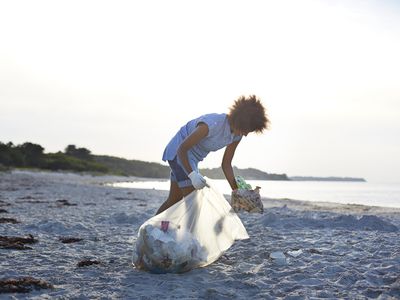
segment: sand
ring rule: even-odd
[[[48,283],[24,293],[0,293],[0,299],[111,299],[175,299],[302,299],[307,298],[400,299],[400,209],[299,201],[284,199],[264,199],[264,214],[241,213],[240,216],[250,236],[249,240],[237,241],[219,260],[207,267],[193,270],[184,274],[167,274],[157,275],[137,270],[130,265],[133,248],[139,226],[154,214],[167,195],[166,191],[117,188],[106,186],[107,182],[130,180],[126,177],[79,175],[75,174],[25,171],[14,171],[10,173],[0,173],[0,218],[13,219],[19,222],[1,222],[0,227],[0,237],[33,237],[36,242],[24,245],[27,249],[0,247],[0,281],[29,277]]]

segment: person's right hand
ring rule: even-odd
[[[190,179],[194,188],[199,190],[200,189],[204,188],[207,184],[206,181],[203,176],[199,173],[195,171],[192,171],[188,176]]]

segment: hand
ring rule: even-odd
[[[192,171],[188,176],[190,179],[194,188],[199,190],[200,189],[204,188],[207,184],[206,181],[203,176],[199,173],[195,171]]]

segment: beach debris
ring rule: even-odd
[[[312,248],[313,249],[309,249],[308,252],[312,254],[315,254],[322,255],[322,252],[319,250]]]
[[[37,204],[46,203],[50,203],[49,201],[37,200],[16,200],[16,203],[22,203]]]
[[[114,197],[114,200],[131,200],[129,198],[121,197]]]
[[[82,238],[68,237],[60,237],[59,239],[61,242],[66,244],[79,242],[83,240]]]
[[[296,250],[288,251],[287,254],[293,257],[297,257],[301,255],[303,252],[301,249]]]
[[[0,236],[0,248],[6,249],[25,250],[30,250],[33,248],[24,245],[27,244],[32,244],[38,242],[30,233],[27,237],[16,237]]]
[[[68,200],[64,199],[59,199],[61,200],[56,200],[57,205],[58,207],[67,206],[77,206],[77,204],[75,203],[70,203]]]
[[[323,252],[317,249],[312,248],[308,250],[309,253],[314,254],[322,255],[323,253]]]
[[[16,200],[15,202],[18,203],[23,203],[36,204],[45,203],[49,203],[49,201],[39,200],[36,198],[30,195],[22,197],[21,197]]]
[[[231,198],[231,205],[235,212],[246,211],[252,213],[263,213],[263,205],[261,201],[260,191],[260,187],[258,186],[253,190],[251,185],[245,182],[244,178],[240,176],[236,176],[235,178],[238,188],[237,190],[232,191]]]
[[[10,223],[15,224],[20,223],[20,222],[13,218],[0,218],[0,224],[3,223]]]
[[[6,202],[2,200],[0,200],[0,206],[11,206],[11,204]]]
[[[245,211],[252,213],[263,213],[263,206],[259,190],[260,190],[260,187],[256,187],[256,189],[252,190],[243,189],[239,189],[232,191],[231,198],[231,205],[235,212]]]
[[[8,211],[4,209],[0,209],[0,213],[8,213]]]
[[[263,213],[263,205],[261,201],[261,197],[259,191],[260,187],[256,187],[256,189],[252,190],[248,190],[240,189],[232,191],[231,198],[231,205],[235,212],[245,211],[252,213]]]
[[[124,197],[114,197],[114,200],[119,200],[119,201],[123,200],[138,201],[142,200],[144,199],[140,199],[135,197],[136,198]]]
[[[257,266],[251,268],[250,271],[251,273],[256,274],[260,272],[263,267],[263,264],[260,264],[256,265]]]
[[[96,265],[101,263],[99,262],[101,261],[93,260],[87,259],[89,260],[82,260],[79,262],[78,262],[77,266],[80,267],[84,267],[96,264]]]
[[[271,253],[270,252],[270,257],[273,261],[275,264],[280,265],[286,265],[287,263],[286,257],[284,253],[280,251],[276,251]]]
[[[24,245],[24,244],[20,242],[12,243],[8,243],[0,241],[0,248],[5,249],[22,250],[32,250],[32,248]]]
[[[0,280],[0,294],[3,293],[26,293],[31,292],[34,288],[34,290],[45,289],[54,289],[53,285],[50,284],[43,280],[34,278],[32,277],[23,277],[21,278]]]
[[[35,198],[30,195],[26,196],[17,198],[23,200],[28,200],[37,199]]]

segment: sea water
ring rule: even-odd
[[[382,183],[360,182],[318,181],[280,181],[258,180],[245,180],[254,187],[261,186],[261,196],[264,197],[276,199],[286,198],[296,200],[316,201],[340,203],[345,204],[356,204],[387,207],[395,207],[400,208],[400,183]],[[140,179],[136,181],[115,183],[112,186],[133,188],[152,189],[169,190],[170,184],[169,180],[156,180]],[[215,184],[222,193],[227,194],[231,194],[231,188],[226,180],[214,180]]]

